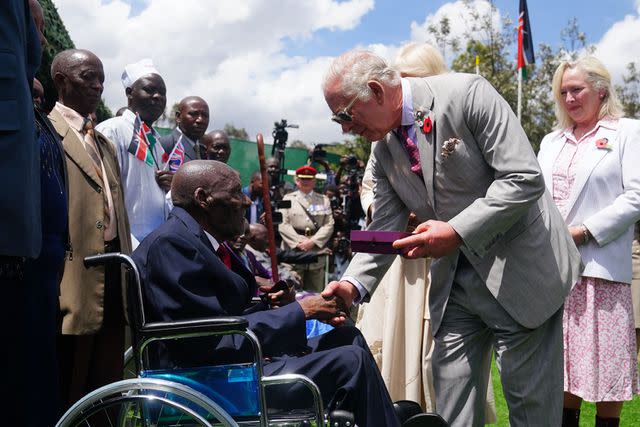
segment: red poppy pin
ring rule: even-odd
[[[415,114],[415,118],[416,122],[422,133],[426,135],[427,134],[431,132],[432,128],[433,127],[431,118],[428,115],[425,119],[425,114],[424,112],[419,110]]]
[[[608,139],[606,138],[602,138],[595,141],[596,147],[599,149],[611,150],[612,148],[610,144],[608,143]]]
[[[422,132],[425,134],[427,134],[431,132],[432,128],[432,122],[429,116],[424,121],[422,128]]]

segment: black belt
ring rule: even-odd
[[[301,235],[307,237],[313,236],[317,230],[317,229],[312,230],[309,228],[306,229],[301,231],[294,228],[294,229],[298,235]]]

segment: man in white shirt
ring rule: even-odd
[[[129,217],[134,248],[148,234],[164,222],[168,211],[165,200],[165,194],[171,183],[172,173],[166,170],[164,166],[166,155],[161,145],[157,140],[158,136],[152,126],[164,111],[166,104],[166,86],[150,59],[144,59],[136,63],[127,65],[123,71],[122,78],[128,102],[128,106],[121,116],[110,119],[99,124],[96,128],[113,142],[116,149],[124,191],[126,209]],[[145,138],[139,138],[138,133],[145,124],[152,133]],[[151,156],[140,156],[137,144],[145,145]]]

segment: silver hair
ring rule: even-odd
[[[562,78],[567,69],[578,69],[584,72],[587,83],[595,90],[602,93],[602,100],[598,116],[598,120],[606,117],[615,118],[619,118],[624,116],[624,111],[615,91],[612,87],[610,73],[601,61],[593,56],[586,56],[574,61],[564,61],[559,65],[554,74],[552,82],[552,89],[555,100],[555,110],[557,122],[556,129],[564,129],[572,126],[575,124],[563,107],[561,91]]]
[[[322,87],[324,93],[326,94],[329,85],[336,84],[342,96],[347,97],[352,97],[357,95],[361,100],[366,101],[372,96],[372,92],[366,82],[374,80],[386,85],[394,87],[400,85],[400,76],[398,72],[389,66],[383,58],[369,51],[363,50],[353,50],[343,54],[334,60],[327,71],[324,77]]]

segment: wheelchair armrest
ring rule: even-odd
[[[156,337],[162,337],[176,335],[197,333],[195,334],[208,333],[228,333],[240,331],[246,331],[248,328],[248,321],[240,317],[221,317],[217,318],[199,319],[181,321],[167,322],[158,322],[148,323],[142,326],[140,332],[145,335],[152,335]]]

